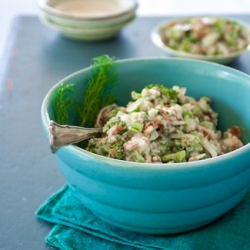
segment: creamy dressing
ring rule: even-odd
[[[74,16],[85,17],[100,17],[108,15],[113,15],[117,14],[121,11],[121,7],[119,5],[117,1],[111,0],[65,0],[57,3],[53,6],[54,8],[63,12]]]

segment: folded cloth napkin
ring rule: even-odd
[[[75,197],[70,188],[66,185],[51,197],[37,210],[36,214],[38,218],[56,224],[46,238],[46,242],[51,245],[60,249],[67,250],[81,250],[85,249],[102,250],[107,250],[151,249],[180,250],[210,249],[223,250],[234,250],[238,249],[245,250],[250,250],[250,192],[246,195],[244,199],[237,207],[233,209],[217,221],[201,229],[186,233],[167,236],[168,235],[148,235],[127,231],[108,224],[97,218]]]

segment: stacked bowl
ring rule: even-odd
[[[40,19],[44,24],[57,30],[67,37],[78,40],[101,40],[110,38],[114,36],[126,25],[135,19],[136,15],[137,4],[136,0],[90,0],[92,1],[84,0],[38,0],[39,14]]]

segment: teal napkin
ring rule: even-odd
[[[187,233],[169,236],[159,235],[147,235],[127,231],[108,224],[95,217],[74,195],[69,187],[66,185],[51,197],[37,210],[36,214],[38,218],[54,224],[55,225],[45,240],[50,245],[63,250],[81,250],[85,249],[94,250],[111,250],[154,249],[177,250],[201,250],[199,249],[234,250],[238,249],[245,250],[250,250],[250,193],[247,194],[242,202],[235,208],[218,220],[204,228]]]

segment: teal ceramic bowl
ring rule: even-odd
[[[214,158],[194,162],[165,164],[150,164],[129,162],[108,158],[91,153],[74,145],[62,147],[55,155],[59,167],[71,188],[84,205],[92,211],[96,216],[109,223],[125,229],[143,233],[158,234],[178,233],[194,229],[205,225],[215,220],[237,205],[246,193],[250,186],[250,76],[222,65],[202,61],[185,59],[151,59],[135,59],[118,61],[119,67],[119,83],[114,91],[118,104],[124,104],[128,102],[132,90],[139,90],[149,83],[160,83],[167,86],[178,85],[187,88],[188,94],[197,98],[204,95],[211,97],[214,102],[214,109],[219,113],[220,129],[225,129],[236,124],[242,128],[244,146],[232,152]],[[76,101],[82,99],[86,86],[82,83],[89,78],[91,67],[77,72],[67,77],[60,82],[76,83],[76,90],[74,94]],[[49,92],[44,100],[41,113],[43,126],[48,136],[48,121],[54,118],[51,96],[59,84],[56,84]]]

